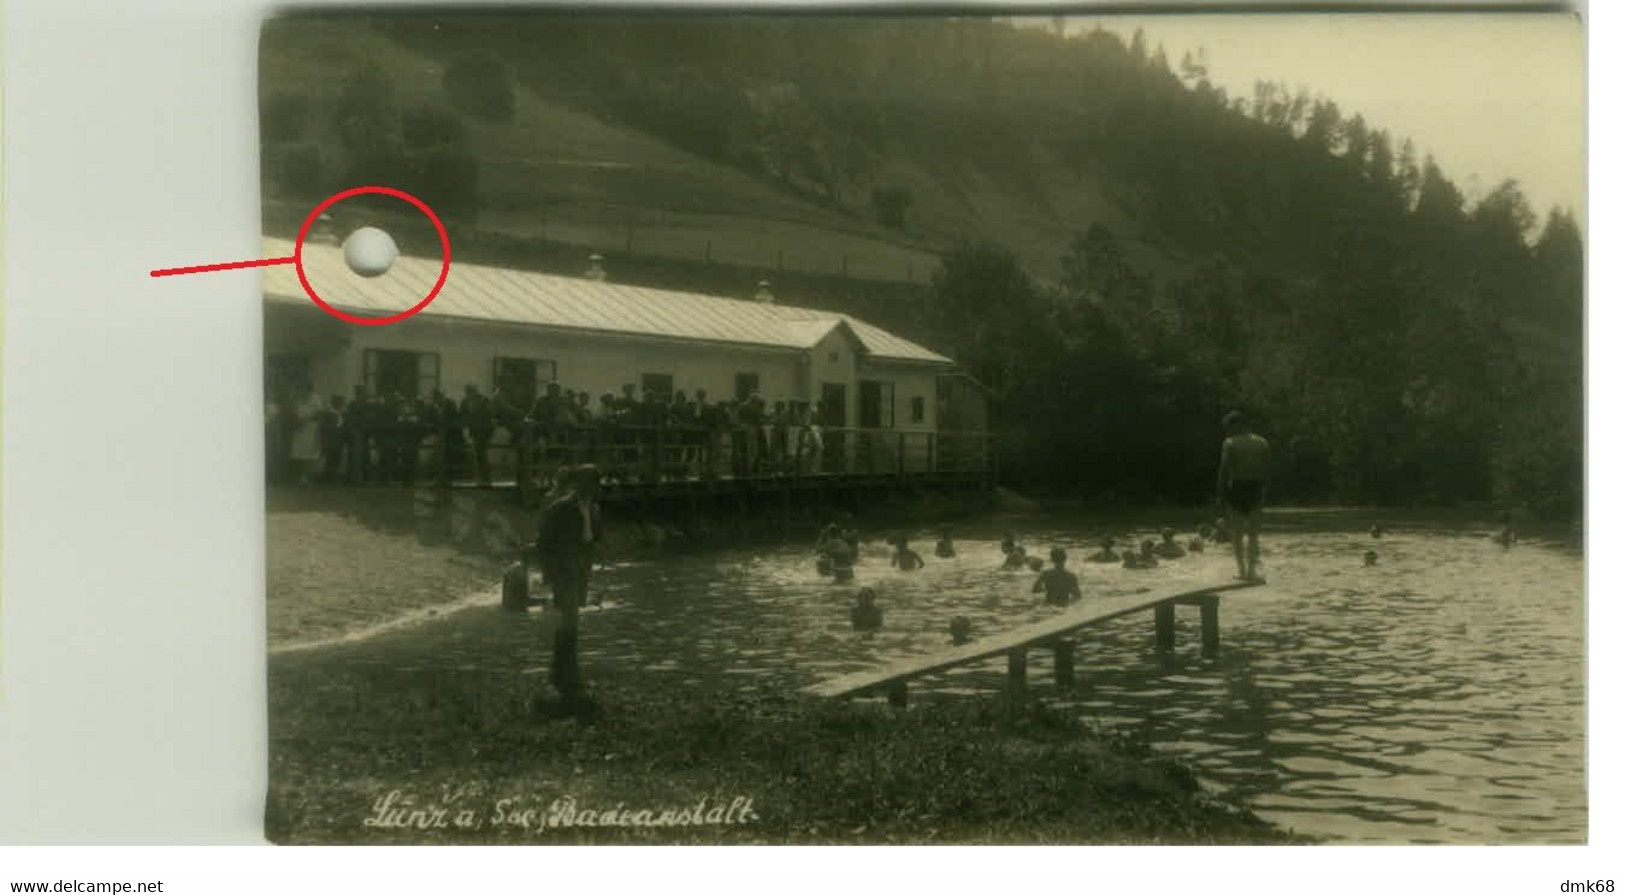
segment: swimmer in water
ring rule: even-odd
[[[822,569],[826,564],[830,575],[839,582],[852,580],[854,576],[852,567],[853,563],[853,557],[850,547],[845,540],[838,538],[833,540],[825,546],[825,551],[819,562]]]
[[[1023,548],[1007,538],[1002,546],[1004,550],[1005,558],[1002,568],[1007,570],[1024,568],[1027,564],[1027,557]]]
[[[1378,562],[1378,554],[1373,550],[1367,550],[1364,555],[1364,565],[1368,567],[1376,566]]]
[[[861,544],[859,537],[855,530],[847,529],[842,532],[841,538],[846,544],[850,552],[851,563],[855,564],[861,558],[861,552],[860,548]]]
[[[1205,551],[1205,536],[1201,533],[1192,537],[1186,546],[1187,551],[1191,553],[1201,553]]]
[[[832,548],[838,544],[844,545],[840,538],[840,528],[831,522],[821,530],[814,549],[816,556],[816,571],[821,576],[827,577],[835,575],[835,564],[832,553]]]
[[[860,590],[856,599],[856,603],[851,610],[851,621],[854,631],[872,631],[879,630],[883,624],[883,612],[876,604],[876,594],[874,590],[866,587]]]
[[[913,571],[923,567],[923,559],[919,554],[908,547],[906,538],[899,537],[894,540],[896,550],[891,561],[891,565],[903,571]]]
[[[506,612],[525,613],[532,602],[530,595],[530,550],[521,550],[517,560],[506,569],[503,578],[501,606]]]
[[[1383,537],[1384,531],[1380,523],[1373,523],[1369,530],[1370,537],[1374,539],[1379,539]]]
[[[968,619],[963,616],[956,616],[949,624],[949,633],[953,644],[960,645],[968,643],[972,638],[970,632],[971,627]]]
[[[1112,537],[1104,537],[1100,543],[1101,549],[1088,557],[1088,562],[1101,563],[1117,563],[1122,559],[1113,549],[1115,542]]]
[[[935,548],[935,555],[939,558],[953,558],[956,554],[955,548],[951,536],[950,530],[945,528],[941,533],[941,537],[937,542]]]
[[[1149,538],[1142,542],[1140,552],[1136,554],[1131,552],[1126,552],[1123,568],[1128,569],[1147,569],[1157,567],[1158,561],[1155,552],[1155,542]]]
[[[1164,528],[1161,532],[1163,542],[1155,548],[1156,555],[1163,558],[1173,559],[1185,556],[1187,552],[1175,540],[1175,532],[1170,528]]]
[[[1512,514],[1509,512],[1504,512],[1501,517],[1502,525],[1502,531],[1496,536],[1495,540],[1504,548],[1509,548],[1516,542],[1517,538],[1513,525]]]
[[[1064,549],[1057,547],[1050,551],[1052,568],[1042,571],[1032,587],[1033,593],[1044,592],[1045,602],[1051,605],[1064,606],[1082,598],[1077,576],[1066,569],[1067,554]]]

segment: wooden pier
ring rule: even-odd
[[[1123,616],[1149,611],[1153,615],[1156,650],[1168,651],[1174,648],[1175,612],[1178,606],[1198,606],[1201,613],[1203,655],[1216,658],[1219,646],[1218,609],[1221,594],[1259,586],[1251,582],[1235,582],[1194,588],[1188,582],[1139,593],[1107,598],[1086,598],[1079,604],[1049,619],[961,645],[949,646],[936,653],[893,661],[880,667],[827,680],[804,690],[811,695],[834,698],[885,693],[894,706],[907,706],[909,680],[1002,656],[1007,658],[1009,692],[1018,698],[1026,689],[1028,652],[1035,648],[1053,650],[1057,684],[1071,686],[1075,673],[1075,645],[1069,635]]]
[[[865,490],[881,493],[897,487],[921,487],[936,490],[993,490],[997,465],[994,436],[985,432],[925,431],[831,427],[823,430],[823,449],[811,456],[800,451],[797,427],[771,433],[760,427],[693,428],[618,424],[543,428],[528,424],[519,432],[489,446],[491,483],[477,482],[471,448],[458,429],[425,436],[409,435],[404,451],[411,454],[416,479],[445,489],[487,487],[513,491],[524,505],[535,506],[558,468],[591,462],[604,474],[604,500],[609,503],[716,497],[794,501],[798,495],[812,499],[823,493]],[[391,482],[390,463],[400,463],[399,436],[385,432],[351,437],[346,479],[353,484]]]

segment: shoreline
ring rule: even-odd
[[[996,698],[931,697],[902,712],[875,703],[819,700],[795,692],[794,682],[762,692],[739,692],[721,669],[702,670],[692,677],[593,662],[588,673],[600,711],[595,723],[541,720],[528,713],[527,698],[542,691],[552,619],[546,615],[508,616],[495,611],[460,614],[362,641],[269,657],[271,775],[266,806],[266,837],[280,844],[588,844],[1309,843],[1204,790],[1188,764],[1155,754],[1148,743],[1030,699],[1014,707]],[[731,809],[733,822],[711,822],[716,807]],[[709,807],[681,822],[681,811],[702,801]]]

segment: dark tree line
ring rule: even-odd
[[[950,253],[936,277],[931,330],[989,388],[1006,441],[1005,476],[1049,490],[1136,500],[1202,501],[1210,496],[1220,416],[1232,407],[1250,410],[1277,444],[1277,494],[1307,501],[1445,504],[1494,500],[1569,519],[1579,513],[1583,490],[1582,363],[1578,339],[1582,252],[1578,228],[1567,214],[1553,213],[1531,246],[1508,209],[1517,204],[1491,200],[1467,212],[1445,180],[1433,177],[1423,195],[1447,200],[1437,242],[1413,231],[1419,211],[1403,212],[1380,227],[1351,220],[1312,276],[1289,276],[1238,266],[1221,254],[1211,255],[1188,274],[1160,285],[1125,261],[1116,238],[1102,226],[1076,237],[1061,284],[1045,287],[1028,276],[1013,253],[987,243],[967,244]],[[1538,306],[1557,319],[1544,322],[1522,310]]]

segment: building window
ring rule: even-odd
[[[493,375],[492,386],[495,393],[500,393],[509,405],[520,408],[530,408],[547,384],[556,380],[556,363],[550,360],[526,358],[496,357],[493,361]]]
[[[281,404],[291,403],[302,397],[304,388],[311,384],[309,368],[309,356],[302,354],[281,354],[268,356],[266,367],[266,383],[268,395],[271,401]]]
[[[736,373],[735,380],[734,396],[736,400],[744,400],[759,391],[759,375],[751,372]]]
[[[644,373],[641,377],[642,396],[646,399],[656,395],[659,395],[668,400],[672,397],[674,386],[673,376],[669,374],[651,373]]]
[[[892,428],[895,424],[894,406],[895,388],[894,383],[872,380],[865,380],[859,382],[859,428]]]
[[[916,424],[923,424],[925,421],[925,398],[921,396],[916,396],[911,398],[910,409],[910,422]]]
[[[427,397],[440,386],[439,354],[435,353],[392,350],[366,349],[364,355],[364,383],[370,395],[385,396],[396,394],[406,398]]]

